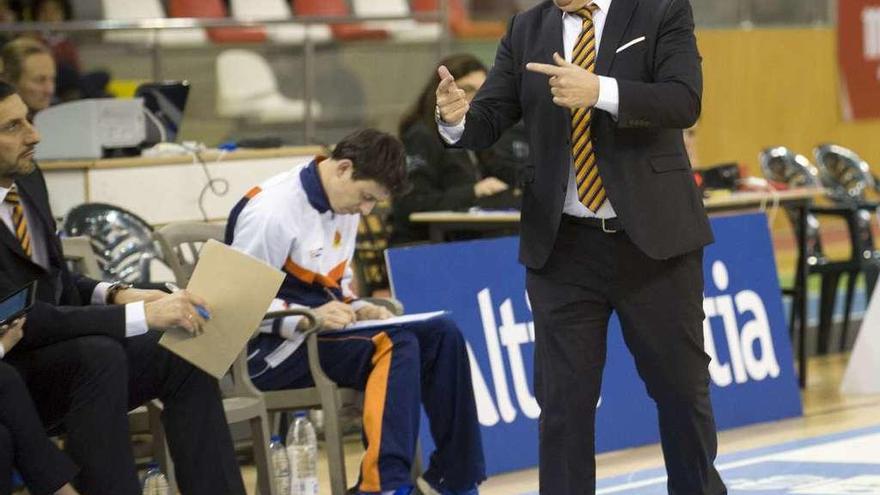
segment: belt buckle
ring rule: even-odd
[[[605,233],[617,233],[618,231],[619,230],[607,228],[606,225],[606,218],[602,217],[604,218],[601,218],[602,230]]]

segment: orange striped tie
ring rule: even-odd
[[[28,256],[32,256],[32,250],[31,239],[28,230],[28,226],[21,203],[20,197],[15,185],[13,184],[6,196],[4,201],[12,206],[13,210],[12,219],[13,217],[13,224],[16,236],[23,250]]]
[[[589,210],[595,213],[601,206],[607,197],[598,169],[591,137],[591,122],[592,108],[579,108],[572,111],[571,116],[572,132],[571,137],[574,168],[579,199]],[[582,30],[572,53],[572,63],[579,66],[592,73],[595,69],[596,53],[596,40],[592,16],[598,6],[593,3],[588,6],[579,10],[575,13],[582,17]]]

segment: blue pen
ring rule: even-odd
[[[206,321],[210,320],[210,314],[204,306],[198,305],[194,305],[199,315]],[[172,292],[172,293],[180,291],[180,288],[176,284],[169,282],[165,283],[166,288]]]

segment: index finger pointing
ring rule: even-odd
[[[450,85],[454,84],[454,78],[448,69],[445,65],[441,65],[438,69],[438,74],[441,79],[440,83],[438,87],[438,91],[443,91],[447,90]]]
[[[549,76],[553,76],[561,74],[562,70],[560,67],[554,65],[548,64],[539,63],[531,62],[526,65],[526,69],[530,71],[539,73],[544,74]]]

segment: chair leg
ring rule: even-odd
[[[854,271],[848,273],[848,277],[846,289],[843,326],[842,326],[838,348],[838,351],[841,352],[846,348],[847,344],[849,327],[851,320],[851,310],[854,297],[855,287],[859,272]]]
[[[817,354],[827,354],[829,347],[832,320],[835,304],[836,295],[840,274],[838,273],[824,273],[821,278],[821,284],[819,316],[819,325],[817,331]]]
[[[152,401],[147,404],[149,423],[152,436],[154,460],[159,463],[160,468],[166,477],[171,495],[176,495],[180,492],[177,487],[173,461],[170,454],[164,429],[161,419],[161,405],[156,401]]]
[[[341,426],[339,419],[339,408],[335,400],[330,400],[331,404],[324,404],[323,408],[324,412],[324,424],[325,444],[327,452],[330,478],[331,492],[332,495],[345,495],[348,489],[347,484],[344,460],[344,450]]]
[[[272,463],[269,450],[269,424],[267,415],[263,414],[259,417],[250,419],[251,435],[255,465],[257,470],[257,493],[261,495],[289,495],[277,493],[272,478]]]

